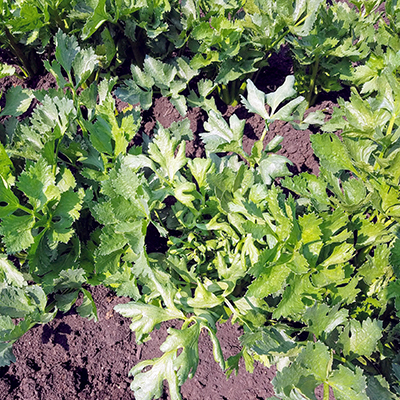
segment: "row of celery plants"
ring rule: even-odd
[[[379,59],[387,49],[398,52],[400,44],[398,37],[399,27],[397,5],[393,2],[386,2],[385,12],[381,11],[382,0],[349,2],[353,7],[341,2],[330,4],[322,0],[295,1],[291,0],[279,1],[267,0],[247,1],[243,0],[223,1],[196,1],[98,0],[88,2],[56,0],[29,0],[21,1],[3,0],[0,4],[0,45],[12,52],[18,61],[23,74],[33,76],[43,70],[43,54],[51,54],[51,40],[58,30],[71,34],[79,34],[80,47],[92,48],[98,56],[102,73],[109,76],[122,76],[130,65],[143,70],[147,56],[170,65],[176,56],[184,57],[191,70],[200,71],[203,77],[214,82],[214,89],[227,104],[235,104],[245,89],[246,79],[251,78],[256,83],[257,73],[268,64],[269,57],[284,45],[288,46],[293,60],[298,93],[305,95],[310,106],[321,91],[338,91],[344,84],[349,85],[360,84],[366,74],[356,72],[354,66],[363,65],[369,60]],[[0,76],[7,74],[3,67],[0,71]],[[175,87],[175,91],[183,91],[182,87]],[[142,81],[136,79],[136,84],[140,86]]]

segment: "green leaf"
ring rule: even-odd
[[[154,79],[154,83],[161,89],[169,89],[172,83],[177,72],[176,68],[174,66],[164,63],[149,56],[147,56],[144,62],[144,71],[150,76]]]
[[[10,316],[6,316],[0,315],[0,342],[9,342],[11,344],[17,339],[23,335],[28,329],[32,327],[31,325],[30,316],[26,317],[22,320],[16,325],[13,320]]]
[[[221,296],[217,296],[208,290],[207,291],[206,287],[198,280],[196,289],[193,298],[187,299],[187,304],[191,307],[199,309],[204,308],[212,308],[218,306],[224,302],[224,298]]]
[[[3,237],[3,241],[6,246],[8,254],[13,254],[29,248],[34,242],[34,238],[32,234],[32,229],[35,223],[35,219],[33,215],[28,215],[18,216],[12,215],[3,218],[0,227],[0,233]]]
[[[172,352],[178,352],[179,348],[183,350],[174,361],[174,368],[177,374],[179,385],[183,384],[188,378],[192,379],[197,369],[199,359],[198,348],[198,342],[201,328],[199,323],[196,323],[187,328],[183,328],[180,330],[172,328],[168,328],[168,336],[164,343],[160,346],[160,350],[165,353]]]
[[[345,202],[349,205],[357,205],[362,203],[366,199],[367,193],[366,188],[364,184],[361,180],[355,179],[350,179],[342,182],[342,186],[344,197]]]
[[[288,159],[286,157],[275,154],[269,154],[268,157],[262,159],[259,165],[259,171],[263,180],[266,185],[271,185],[272,181],[277,178],[292,175],[290,171],[289,171],[287,167],[287,163],[293,166],[293,163]]]
[[[316,387],[327,379],[332,363],[332,356],[328,349],[323,343],[319,342],[314,343],[308,342],[301,352],[290,366],[282,369],[282,371],[278,371],[273,381],[274,388],[278,395],[282,395],[290,397],[294,389],[298,389],[306,398],[315,399],[314,391]]]
[[[321,211],[326,210],[331,203],[327,194],[327,186],[321,177],[317,177],[313,175],[306,173],[301,174],[290,178],[285,178],[282,182],[283,186],[301,196],[305,199],[309,200],[316,209],[316,210]]]
[[[19,177],[17,184],[18,189],[22,191],[28,198],[30,203],[35,208],[33,209],[40,211],[51,200],[59,197],[60,194],[58,189],[55,184],[55,177],[51,167],[42,157],[36,164],[28,164],[26,169]]]
[[[12,176],[11,178],[11,173],[14,168],[13,164],[8,155],[2,143],[0,143],[0,176],[6,181],[10,181],[14,178]]]
[[[108,28],[105,27],[101,32],[102,44],[96,47],[96,54],[100,56],[101,64],[102,68],[109,68],[112,61],[117,53],[117,49],[112,36]]]
[[[76,39],[74,36],[69,36],[64,33],[60,30],[55,34],[55,40],[56,48],[55,55],[57,60],[68,74],[70,74],[73,62],[80,50],[80,48]]]
[[[150,90],[155,84],[154,78],[151,72],[151,67],[149,72],[142,70],[136,65],[132,65],[131,67],[131,71],[133,79],[133,80],[139,87],[143,89]],[[162,68],[162,65],[159,66]]]
[[[306,2],[302,1],[296,1],[294,11],[291,17],[293,22],[289,26],[290,31],[296,35],[301,36],[305,36],[309,35],[311,30],[312,30],[316,20],[318,17],[318,11],[321,4],[324,4],[323,0],[307,0]],[[299,22],[304,14],[306,12],[306,17],[303,23],[299,25]]]
[[[324,332],[325,334],[325,338],[338,326],[342,324],[347,321],[348,315],[348,310],[344,309],[339,309],[339,305],[331,308],[325,304],[321,304],[315,303],[313,307],[308,308],[304,314],[303,320],[307,322],[308,326],[307,330],[311,332],[318,338],[320,338]]]
[[[379,399],[396,400],[396,395],[391,392],[388,384],[383,376],[373,376],[371,375],[367,377],[368,383],[366,391],[367,396],[371,400],[381,400]]]
[[[336,284],[330,286],[332,293],[332,304],[335,305],[340,303],[349,304],[353,303],[355,301],[356,297],[361,290],[357,287],[360,278],[354,276],[347,285],[338,287]],[[338,268],[342,269],[343,267],[339,264]]]
[[[291,269],[291,271],[298,275],[302,275],[310,271],[310,266],[309,261],[311,257],[307,254],[309,260],[306,259],[303,255],[298,253],[294,253],[293,258],[289,261],[286,264],[287,267]],[[310,246],[306,246],[307,249]]]
[[[143,218],[150,219],[149,198],[150,194],[148,190],[146,181],[142,175],[136,173],[134,169],[130,167],[130,160],[122,159],[122,165],[117,164],[115,168],[109,173],[109,179],[103,181],[102,186],[102,192],[110,198],[112,207],[113,213],[118,221],[136,221]],[[113,215],[111,213],[109,221],[106,221],[107,225],[111,223]]]
[[[59,61],[55,60],[50,64],[48,60],[44,60],[44,65],[47,71],[49,72],[56,78],[57,84],[60,89],[63,89],[66,85],[68,83],[66,79],[64,78],[63,73],[61,70],[61,65]],[[36,97],[37,96],[39,94],[35,93]]]
[[[273,312],[273,318],[289,317],[293,317],[297,315],[306,309],[306,305],[303,301],[307,295],[307,298],[318,291],[313,287],[310,281],[308,273],[304,275],[296,275],[288,278],[288,285],[285,290],[283,294],[282,299],[277,306]]]
[[[22,288],[18,288],[11,286],[4,286],[0,291],[0,314],[7,315],[12,318],[22,318],[35,311],[36,307],[31,303],[31,299],[27,296]]]
[[[389,258],[390,264],[394,269],[395,273],[398,279],[400,276],[400,240],[398,237],[393,243],[393,245],[390,251],[390,256]]]
[[[197,322],[189,327],[184,327],[180,330],[172,328],[167,329],[169,334],[167,338],[160,348],[164,352],[163,356],[157,359],[143,361],[135,366],[129,373],[135,377],[130,387],[135,391],[135,397],[139,400],[150,400],[161,397],[163,390],[163,380],[168,381],[171,400],[181,400],[181,396],[179,390],[179,386],[183,384],[189,376],[190,379],[196,371],[198,363],[198,343],[200,331],[202,326]],[[150,366],[153,368],[143,373],[143,369]],[[182,350],[179,355],[178,350]]]
[[[178,290],[174,283],[170,278],[170,274],[164,271],[160,266],[157,258],[149,258],[145,252],[142,252],[139,257],[135,262],[133,272],[140,277],[141,281],[145,281],[147,286],[149,286],[153,292],[153,296],[157,293],[161,296],[164,303],[168,308],[174,311],[183,317],[183,313],[179,311],[175,304],[175,297]]]
[[[109,255],[114,252],[121,249],[122,250],[124,246],[128,243],[128,240],[124,234],[115,232],[114,226],[107,226],[102,229],[102,232],[100,238],[101,242],[99,247],[96,249],[96,254],[103,256],[105,255]]]
[[[240,60],[232,58],[228,58],[223,61],[220,66],[218,75],[216,76],[215,81],[216,83],[226,85],[234,85],[238,82],[241,82],[249,73],[256,72],[257,68],[253,65],[263,57],[258,52],[259,57],[252,57],[248,59],[244,59],[244,58]],[[238,92],[234,93],[234,95],[238,96]],[[234,97],[232,100],[236,100]]]
[[[261,116],[265,120],[269,120],[270,114],[266,110],[265,105],[266,105],[265,101],[266,97],[265,93],[257,89],[252,81],[249,78],[247,81],[247,100],[241,94],[242,102],[245,106],[250,112],[255,113]]]
[[[6,96],[6,105],[0,113],[0,117],[7,116],[18,116],[22,114],[27,111],[31,103],[34,96],[32,91],[28,89],[24,89],[20,86],[13,86],[7,91]]]
[[[25,293],[30,299],[30,304],[35,305],[38,310],[42,313],[44,313],[46,305],[47,305],[47,298],[46,294],[40,285],[30,285],[25,287]]]
[[[242,147],[242,141],[245,123],[245,120],[240,120],[234,113],[229,120],[229,125],[227,123],[219,112],[217,113],[211,110],[209,113],[209,119],[204,124],[205,132],[199,134],[206,146],[206,150],[211,152],[226,151],[230,151],[222,145],[232,143],[232,151],[239,152]]]
[[[135,376],[130,388],[134,391],[136,400],[148,400],[159,399],[163,393],[163,384],[164,380],[168,381],[171,400],[182,400],[179,390],[178,378],[174,369],[174,361],[176,358],[175,352],[169,352],[159,358],[151,360],[146,360],[139,363],[130,371],[129,375]],[[145,368],[151,366],[150,370],[146,372],[140,372]]]
[[[5,77],[14,75],[16,70],[15,69],[15,68],[10,65],[4,64],[5,63],[0,63],[0,79],[4,78]]]
[[[175,107],[182,116],[185,116],[187,112],[187,107],[186,98],[183,96],[177,96],[170,98],[170,100],[171,104]]]
[[[312,135],[311,138],[312,146],[316,155],[320,160],[321,164],[328,170],[333,173],[336,173],[342,170],[349,170],[357,174],[357,172],[353,166],[352,162],[344,145],[336,135],[332,134],[319,134],[317,135]]]
[[[103,281],[103,285],[111,285],[115,290],[118,296],[124,296],[129,297],[135,301],[139,300],[141,296],[137,285],[137,281],[131,271],[129,264],[125,264],[123,270],[112,274]]]
[[[182,12],[186,19],[186,24],[190,26],[193,21],[197,20],[197,12],[196,3],[192,0],[182,0],[181,5]]]
[[[86,272],[82,268],[74,269],[69,269],[60,271],[59,275],[53,282],[54,287],[54,291],[64,291],[68,289],[81,289],[82,285],[86,282],[86,276],[85,278]]]
[[[339,369],[334,371],[331,375],[328,380],[329,385],[332,387],[334,395],[337,400],[368,400],[368,396],[366,394],[366,382],[361,369],[355,366],[355,372],[346,367],[339,365]]]
[[[339,245],[334,247],[331,255],[323,261],[320,265],[326,268],[333,265],[338,264],[344,263],[352,259],[356,250],[355,249],[353,245],[349,243],[343,243]]]
[[[211,173],[215,170],[215,166],[210,159],[195,158],[188,160],[188,165],[191,173],[195,179],[200,189],[205,188],[207,185],[206,179],[207,173]]]
[[[377,292],[381,289],[378,282],[382,280],[387,280],[392,274],[392,269],[388,261],[389,259],[390,250],[386,244],[378,244],[374,250],[374,256],[367,255],[367,259],[359,269],[358,272],[363,278],[364,282],[368,285],[370,285],[374,282],[374,287]],[[371,295],[371,290],[368,295]]]
[[[77,113],[73,101],[65,97],[61,98],[57,96],[51,97],[46,94],[42,100],[42,105],[37,106],[34,111],[28,125],[20,125],[21,132],[22,146],[21,151],[23,151],[25,157],[29,157],[29,159],[38,160],[40,156],[44,157],[49,164],[56,165],[56,140],[61,138],[67,132],[70,127],[74,127],[75,120]]]
[[[86,22],[82,30],[81,39],[85,40],[92,36],[101,26],[105,22],[112,19],[106,11],[106,0],[96,0],[94,7],[93,13],[89,17]]]
[[[0,367],[4,367],[16,362],[16,359],[12,351],[12,347],[13,343],[8,343],[0,342]]]
[[[61,294],[55,294],[55,299],[57,307],[61,312],[68,312],[72,307],[75,303],[78,298],[79,293],[79,289],[69,293]]]
[[[61,165],[59,171],[57,175],[57,186],[62,194],[66,192],[70,189],[74,189],[76,185],[76,181],[70,169],[66,168],[65,166]]]
[[[208,327],[206,327],[209,333],[213,346],[213,355],[214,359],[220,366],[222,370],[226,369],[225,365],[225,360],[222,351],[220,343],[218,338],[217,338],[215,330],[207,326]]]
[[[271,294],[275,293],[281,290],[284,285],[291,271],[291,270],[284,265],[274,265],[270,266],[266,266],[264,273],[251,283],[248,289],[247,296],[266,297]]]
[[[193,203],[191,203],[199,197],[199,196],[197,192],[197,188],[195,184],[192,182],[186,182],[182,183],[178,183],[174,189],[174,195],[176,199],[187,207],[193,209],[194,209]]]
[[[345,356],[365,356],[369,357],[377,348],[378,341],[382,336],[382,322],[368,318],[362,323],[356,320],[350,320],[339,337],[339,341],[343,348],[343,352]]]
[[[135,332],[137,343],[141,343],[147,339],[149,333],[153,331],[156,326],[162,322],[182,317],[181,313],[174,310],[163,308],[149,304],[146,304],[138,301],[136,302],[130,302],[126,304],[120,304],[114,307],[115,310],[123,316],[128,318],[132,318],[132,322],[130,326],[131,330]]]
[[[214,91],[216,84],[209,80],[201,80],[197,83],[198,91],[198,96],[191,88],[189,96],[187,98],[188,105],[192,107],[192,108],[199,107],[203,108],[205,111],[210,112],[211,110],[217,113],[218,111],[216,106],[214,97],[210,98],[206,98]]]
[[[309,213],[311,214],[306,214],[300,217],[299,218],[299,224],[301,228],[301,239],[304,244],[312,244],[320,241],[322,234],[320,227],[323,221],[315,213]],[[314,255],[318,255],[318,253]]]
[[[49,237],[54,244],[59,241],[67,243],[75,231],[72,228],[72,223],[79,218],[80,214],[79,211],[81,211],[84,194],[82,187],[78,192],[68,191],[61,194],[60,200],[55,209],[52,216],[52,221],[51,230],[49,233]]]
[[[89,49],[80,50],[74,59],[72,65],[74,71],[75,77],[75,87],[76,89],[82,85],[89,77],[93,72],[98,64],[98,58],[93,49],[89,47]]]
[[[82,303],[78,308],[77,306],[77,311],[80,316],[89,320],[95,319],[93,320],[96,322],[98,321],[97,312],[97,308],[93,300],[91,293],[86,290],[87,289],[81,288],[81,290],[83,293],[83,299]]]
[[[256,240],[263,240],[263,238],[267,235],[274,235],[274,231],[270,227],[268,224],[264,224],[260,222],[256,223],[250,222],[252,221],[247,220],[241,224],[245,232],[251,233],[252,237]],[[264,255],[269,250],[265,250],[262,255]],[[265,266],[263,263],[263,267],[265,268]]]
[[[47,95],[43,99],[41,107],[36,107],[31,119],[31,122],[34,128],[41,134],[44,130],[49,133],[49,137],[57,139],[66,133],[66,132],[70,126],[74,126],[73,123],[77,115],[77,112],[74,105],[74,102],[66,97],[57,97],[59,96],[51,97]],[[53,129],[52,135],[50,133]]]
[[[178,71],[177,72],[178,76],[185,80],[187,82],[188,82],[195,77],[198,76],[199,72],[197,69],[191,68],[189,61],[189,59],[185,57],[178,57],[174,60],[176,63]],[[185,86],[186,88],[186,83]]]
[[[89,131],[90,135],[90,140],[96,150],[109,156],[113,155],[112,136],[112,132],[111,127],[106,120],[99,116],[93,124],[89,121],[85,121],[85,128]]]
[[[153,85],[153,81],[149,82],[149,87],[145,87],[144,89],[140,86],[133,80],[125,80],[124,85],[117,88],[114,93],[119,99],[132,105],[138,104],[139,103],[142,109],[147,110],[151,107],[152,103],[153,95],[152,87]]]
[[[17,270],[15,266],[9,261],[5,255],[1,254],[0,257],[0,278],[3,277],[3,279],[0,279],[0,283],[2,281],[10,285],[15,286],[21,288],[27,285],[27,283],[24,277],[21,272]]]
[[[343,283],[346,283],[348,279],[346,279],[346,269],[352,268],[348,265],[344,264],[336,264],[334,267],[322,268],[319,265],[317,268],[317,272],[313,274],[311,278],[313,283],[317,288],[321,288],[329,285],[333,286],[337,286]],[[343,289],[340,286],[339,289]],[[351,292],[346,293],[350,294]]]
[[[274,115],[277,109],[282,102],[287,99],[296,95],[296,91],[294,88],[295,79],[294,75],[290,75],[285,78],[283,85],[278,88],[275,92],[269,93],[266,96],[266,101],[271,108],[270,116]]]
[[[149,154],[153,161],[159,164],[161,168],[171,183],[178,171],[187,164],[187,159],[185,155],[185,143],[181,142],[179,143],[177,139],[171,137],[167,130],[163,129],[159,129],[159,130],[153,141],[149,146]]]
[[[275,114],[271,115],[269,122],[277,120],[286,121],[290,122],[296,119],[302,120],[306,101],[303,96],[300,96],[290,101],[279,109]],[[308,127],[306,124],[305,120],[303,120],[298,129],[304,129]],[[297,125],[292,123],[295,127]]]
[[[246,333],[242,336],[239,339],[244,349],[250,349],[256,353],[268,368],[271,364],[270,360],[276,357],[283,357],[295,354],[299,352],[295,343],[282,329],[282,331],[273,327],[264,327],[255,331]]]
[[[80,93],[79,100],[82,105],[85,106],[88,112],[88,119],[92,121],[93,115],[94,117],[95,108],[97,104],[97,97],[99,94],[99,90],[97,86],[97,82],[92,82],[89,87],[87,87]],[[103,80],[100,84],[100,87],[102,82],[104,82]]]
[[[266,94],[256,88],[250,80],[247,80],[247,87],[248,95],[247,100],[242,96],[242,102],[249,111],[258,114],[269,124],[276,120],[289,121],[294,120],[292,114],[300,104],[304,102],[304,98],[300,96],[292,100],[278,110],[278,107],[286,100],[296,95],[296,91],[294,88],[295,79],[293,75],[290,75],[285,78],[285,83],[274,92]],[[271,108],[270,112],[267,112],[265,108],[267,103]]]
[[[0,177],[0,200],[2,203],[6,203],[6,205],[4,205],[0,206],[0,218],[3,218],[11,214],[18,209],[19,205],[19,201],[12,191],[8,186],[1,176]]]
[[[339,208],[338,208],[331,213],[327,214],[323,213],[323,221],[320,227],[323,235],[322,239],[324,242],[327,241],[327,244],[341,242],[352,236],[352,232],[347,231],[347,225],[349,221],[349,217],[345,211]]]
[[[178,141],[189,141],[194,140],[194,137],[193,132],[190,127],[190,122],[189,118],[186,118],[181,121],[173,121],[168,130],[171,136],[175,137]],[[157,133],[159,128],[161,128],[161,124],[157,124]]]
[[[109,254],[105,255],[101,255],[97,252],[95,252],[95,266],[96,272],[100,274],[105,273],[114,273],[118,271],[120,264],[121,257],[124,252],[121,248],[121,250],[117,250]]]
[[[398,190],[393,190],[393,186],[382,178],[378,178],[370,181],[371,186],[373,186],[376,191],[377,196],[374,196],[373,201],[375,208],[384,214],[395,217],[400,217],[400,203],[399,199],[400,195]]]

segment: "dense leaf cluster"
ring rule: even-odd
[[[133,391],[139,400],[161,398],[164,380],[168,381],[171,398],[180,400],[179,386],[194,376],[198,363],[198,338],[203,329],[211,336],[214,358],[229,375],[238,369],[242,356],[250,372],[256,359],[268,366],[276,364],[275,399],[315,399],[315,387],[324,385],[324,400],[328,400],[331,387],[337,400],[395,399],[399,397],[400,237],[400,155],[399,8],[395,2],[386,2],[386,19],[377,11],[380,1],[353,1],[354,9],[343,3],[325,4],[321,0],[299,1],[108,1],[72,2],[26,0],[0,2],[0,41],[18,57],[26,74],[36,73],[31,58],[54,46],[54,57],[44,60],[43,67],[54,75],[59,88],[41,92],[13,86],[5,95],[0,133],[0,367],[15,361],[11,345],[35,324],[48,322],[60,311],[68,311],[80,296],[84,299],[77,310],[81,316],[97,319],[97,311],[87,285],[105,284],[133,301],[116,306],[116,311],[129,318],[139,344],[150,339],[150,333],[166,320],[182,320],[181,329],[170,328],[158,359],[142,361],[131,369]],[[151,139],[145,136],[141,147],[131,145],[141,123],[141,110],[150,109],[155,92],[167,96],[183,116],[190,107],[201,107],[209,114],[201,135],[207,158],[187,159],[184,144],[193,137],[188,119],[165,128],[158,124]],[[322,128],[310,138],[321,167],[319,176],[303,173],[292,177],[286,165],[291,161],[276,154],[282,137],[263,143],[271,123],[283,120],[302,130],[313,124]],[[257,88],[256,73],[285,41],[291,49],[296,69],[277,90],[266,94]],[[265,131],[248,153],[243,147],[244,121],[233,115],[226,121],[216,107],[215,93],[228,102],[238,101],[240,92],[243,105],[265,121]],[[244,326],[241,352],[225,361],[216,334],[216,323],[230,320]],[[352,87],[350,99],[341,101],[328,122],[322,112],[303,114],[320,90],[340,90],[344,84]],[[151,228],[167,243],[163,251],[150,252],[145,242]],[[117,77],[125,62],[131,63],[131,77]],[[14,74],[16,68],[0,65],[0,77]],[[117,113],[116,96],[132,105]],[[34,99],[39,103],[29,117],[22,118]]]

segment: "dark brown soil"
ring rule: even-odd
[[[125,303],[130,299],[117,297],[109,290],[103,287],[97,287],[92,290],[94,300],[98,306],[99,322],[83,320],[75,311],[60,315],[47,325],[35,327],[13,346],[17,362],[9,367],[1,368],[0,391],[0,399],[14,400],[47,399],[51,400],[94,399],[135,399],[129,386],[131,380],[128,376],[129,371],[138,361],[161,356],[159,347],[167,336],[166,330],[172,323],[166,324],[152,335],[153,339],[141,346],[136,345],[134,335],[129,328],[130,321],[112,310],[114,306],[121,303]],[[263,399],[273,394],[270,382],[274,375],[273,371],[257,365],[253,374],[246,373],[243,364],[237,376],[233,376],[227,381],[222,371],[213,359],[211,342],[205,334],[201,334],[199,348],[200,362],[195,378],[185,383],[182,389],[183,398],[189,400],[200,399],[209,400],[224,399],[236,400],[245,399]],[[238,338],[241,334],[240,327],[226,323],[218,332],[225,358],[240,351]]]
[[[17,362],[8,367],[0,368],[0,400],[34,400],[135,399],[129,386],[132,379],[128,375],[130,369],[139,361],[161,355],[159,347],[167,335],[166,328],[172,324],[165,324],[157,331],[152,334],[152,340],[141,346],[136,345],[133,334],[129,328],[129,320],[112,311],[113,307],[129,300],[115,296],[109,289],[100,286],[91,289],[98,311],[99,319],[97,323],[83,319],[73,309],[66,314],[59,314],[50,324],[35,327],[13,345]],[[232,375],[228,381],[213,358],[211,342],[206,334],[202,334],[199,347],[200,363],[195,377],[184,384],[182,388],[183,398],[189,400],[249,400],[264,399],[273,395],[271,381],[274,376],[274,369],[269,369],[257,364],[252,375],[241,365],[237,376]],[[272,125],[266,140],[270,140],[278,134],[284,137],[280,154],[287,156],[294,164],[291,168],[293,173],[304,172],[318,173],[318,166],[312,150],[309,138],[311,130],[297,131],[289,124],[277,122]],[[292,66],[284,50],[280,55],[271,58],[271,66],[258,75],[256,85],[266,92],[275,90],[291,72]],[[154,101],[154,107],[143,115],[142,129],[140,133],[151,134],[157,120],[166,128],[174,121],[182,118],[166,98],[159,98]],[[231,107],[220,107],[226,117],[234,113],[247,120],[244,144],[245,150],[249,150],[252,144],[261,134],[265,124],[260,117],[249,114],[243,106]],[[218,327],[218,335],[226,358],[239,352],[240,348],[238,338],[241,334],[241,328],[228,322]],[[195,139],[187,145],[187,156],[195,157],[204,156],[204,150],[197,134],[202,132],[206,114],[198,108],[188,113]],[[22,85],[36,89],[55,86],[54,78],[48,74],[32,81],[23,82],[16,78],[5,78],[0,80],[0,93],[13,85]],[[331,100],[318,104],[317,109],[332,109],[334,104]],[[168,389],[163,398],[168,399]],[[318,398],[323,398],[319,391]]]

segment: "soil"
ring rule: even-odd
[[[128,377],[129,371],[138,361],[161,356],[159,347],[166,337],[166,330],[172,323],[162,324],[161,328],[152,334],[152,340],[140,346],[136,345],[134,335],[129,328],[130,321],[112,310],[116,304],[128,302],[128,298],[117,297],[112,290],[99,286],[90,289],[98,309],[99,322],[85,320],[76,313],[75,308],[65,314],[58,314],[54,320],[43,326],[36,326],[15,343],[14,350],[17,362],[7,367],[0,368],[0,400],[38,400],[135,399],[129,386],[133,378]],[[253,374],[246,371],[243,362],[236,377],[233,373],[228,381],[213,357],[211,341],[206,334],[202,332],[199,345],[200,364],[194,378],[186,382],[182,388],[183,398],[189,400],[248,400],[265,399],[274,394],[271,382],[275,374],[274,368],[268,369],[256,362]],[[290,168],[292,173],[307,172],[318,174],[318,164],[311,147],[309,130],[297,131],[290,124],[278,122],[271,125],[266,141],[277,135],[283,136],[282,148],[279,153],[289,158],[294,164]],[[270,66],[262,71],[255,82],[257,87],[266,92],[275,90],[293,70],[290,59],[285,49],[270,58]],[[142,128],[135,140],[139,142],[142,134],[151,134],[157,120],[165,127],[182,118],[167,99],[161,97],[155,99],[153,107],[143,114]],[[246,119],[244,150],[250,149],[252,143],[260,137],[264,128],[264,121],[259,117],[251,114],[241,105],[234,107],[217,104],[226,118],[235,113],[242,119]],[[218,327],[218,336],[222,345],[225,358],[240,352],[239,337],[242,333],[241,327],[228,322]],[[192,109],[188,114],[195,137],[187,146],[187,155],[191,157],[205,156],[198,134],[202,131],[206,114],[201,109]],[[55,80],[49,73],[32,80],[22,81],[14,77],[0,79],[0,94],[15,84],[34,89],[47,89],[55,86]],[[325,99],[312,108],[331,111],[337,99]],[[0,51],[0,62],[10,62],[8,55]],[[170,399],[167,387],[162,399]],[[317,398],[322,399],[321,390],[317,390]],[[0,101],[0,107],[4,107],[4,96]]]

